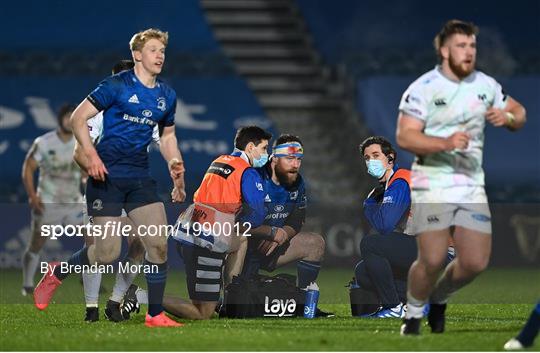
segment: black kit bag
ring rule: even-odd
[[[349,287],[349,293],[351,312],[351,316],[356,316],[367,315],[375,312],[380,307],[380,303],[378,297],[374,292],[363,289],[353,284],[357,283],[354,278],[346,287]]]
[[[232,281],[225,289],[224,302],[220,311],[220,317],[235,318],[278,317],[290,317],[303,316],[305,299],[305,291],[296,287],[296,276],[285,274],[280,274],[273,276],[268,276],[256,274],[248,278],[240,276],[235,276]]]

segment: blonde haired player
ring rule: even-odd
[[[434,40],[435,48],[440,59],[440,65],[423,75],[410,85],[402,97],[397,130],[397,141],[400,147],[417,154],[412,169],[412,232],[417,235],[418,255],[409,272],[407,312],[401,334],[418,334],[424,306],[427,302],[431,302],[428,320],[432,332],[441,334],[444,330],[446,302],[451,294],[471,281],[487,267],[491,249],[491,217],[484,186],[484,174],[482,166],[485,121],[496,127],[504,127],[512,131],[518,130],[524,125],[526,118],[525,110],[521,104],[504,93],[499,83],[480,71],[475,71],[477,29],[474,24],[452,19],[446,23]],[[440,277],[446,259],[449,240],[453,236],[457,257],[448,264]]]
[[[108,222],[117,221],[124,209],[135,226],[145,228],[152,226],[158,229],[158,235],[140,237],[146,250],[145,264],[154,271],[145,273],[150,303],[144,324],[150,327],[181,326],[163,313],[162,303],[167,273],[167,222],[163,202],[158,198],[155,181],[150,177],[147,148],[151,141],[154,127],[158,126],[161,132],[160,151],[167,162],[174,185],[173,201],[183,201],[185,197],[184,184],[184,168],[175,133],[176,92],[157,77],[165,63],[165,50],[168,40],[168,33],[155,29],[149,29],[135,34],[130,41],[130,47],[135,65],[134,69],[107,78],[77,107],[72,116],[73,131],[88,161],[88,180],[86,194],[89,215],[93,217],[94,225],[103,226]],[[95,237],[95,243],[74,254],[68,261],[68,265],[107,264],[112,262],[119,256],[121,239],[105,233],[104,237]],[[56,289],[67,275],[58,266],[46,274],[34,292],[35,304],[41,311],[47,307]],[[89,135],[86,121],[96,115],[99,111],[103,111],[103,133],[95,147]]]

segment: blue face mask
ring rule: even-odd
[[[367,163],[368,169],[368,173],[372,176],[378,179],[382,178],[384,175],[386,171],[381,160],[374,159],[370,159]]]
[[[253,158],[253,167],[256,168],[260,168],[264,166],[268,161],[269,157],[268,154],[261,154],[259,158]]]

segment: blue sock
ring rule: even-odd
[[[533,345],[535,338],[538,334],[540,327],[540,301],[534,309],[531,314],[528,320],[520,333],[517,338],[525,347],[529,347]]]
[[[71,256],[67,262],[70,265],[89,265],[88,254],[88,249],[86,246],[80,250],[76,252]],[[62,281],[71,273],[62,273],[61,271],[61,267],[57,266],[54,271],[54,275],[61,281]]]
[[[306,288],[311,282],[315,282],[318,276],[321,266],[319,261],[310,261],[302,260],[297,262],[298,288]]]
[[[160,264],[155,264],[145,259],[144,264],[152,266],[151,268],[157,267],[157,272],[150,272],[145,274],[147,282],[148,294],[148,314],[153,317],[161,313],[163,310],[162,304],[167,275],[167,262]]]

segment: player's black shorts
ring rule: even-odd
[[[89,216],[96,217],[104,216],[109,217],[120,217],[124,208],[127,213],[142,206],[157,202],[161,202],[157,194],[157,186],[155,181],[151,178],[109,178],[108,176],[104,182],[96,180],[90,177],[87,182],[86,191],[87,208]]]
[[[260,241],[255,239],[248,239],[248,248],[245,259],[243,268],[242,275],[249,276],[253,274],[258,273],[260,269],[264,270],[268,272],[272,272],[276,269],[277,265],[278,258],[285,253],[290,245],[290,242],[286,242],[286,243],[282,245],[277,247],[270,255],[266,256],[260,252],[257,248]]]
[[[226,254],[213,252],[205,248],[190,244],[177,242],[177,251],[184,261],[186,276],[186,281],[190,299],[199,301],[216,302],[219,300],[222,286],[222,273]]]

